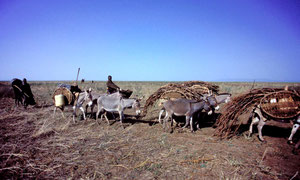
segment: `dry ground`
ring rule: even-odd
[[[173,133],[163,131],[162,126],[156,123],[158,113],[158,109],[153,109],[148,116],[142,119],[136,119],[132,116],[132,111],[128,110],[124,130],[118,121],[111,120],[110,126],[104,121],[98,125],[94,119],[80,120],[80,115],[74,125],[71,120],[71,107],[67,107],[65,120],[59,113],[52,117],[53,109],[52,103],[50,98],[53,87],[38,84],[32,86],[33,91],[40,106],[26,109],[14,107],[12,99],[0,99],[0,145],[0,176],[5,179],[134,179],[292,179],[300,179],[300,156],[292,154],[292,146],[286,143],[290,130],[290,125],[273,122],[264,128],[263,134],[268,143],[263,143],[258,140],[255,133],[251,138],[246,138],[243,132],[241,135],[228,140],[221,140],[217,137],[213,136],[214,130],[211,126],[213,122],[208,118],[201,124],[202,128],[193,133],[186,129],[176,128]],[[147,88],[142,85],[140,91]]]

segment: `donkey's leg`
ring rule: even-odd
[[[168,111],[166,111],[166,114],[163,120],[163,129],[165,129],[167,121],[168,121],[169,115]]]
[[[253,132],[253,125],[257,125],[259,121],[259,118],[257,117],[252,117],[252,120],[249,128],[249,132],[248,137],[252,137],[251,136]]]
[[[100,119],[101,122],[103,118],[103,116],[108,117],[106,115],[107,111],[105,111],[101,114]],[[103,111],[103,110],[104,109],[100,110]]]
[[[91,108],[91,116],[90,116],[92,119],[93,115],[94,103],[93,105],[92,103]]]
[[[63,110],[63,109],[60,109],[61,111],[62,116],[65,120],[65,116]]]
[[[85,112],[83,107],[81,105],[80,110],[81,110],[83,114],[84,120],[86,120]]]
[[[120,121],[123,128],[124,128],[123,123],[124,116],[123,111],[119,111]]]
[[[98,124],[99,125],[100,125],[98,119],[98,117],[102,109],[102,108],[99,104],[98,106],[96,116],[96,121]],[[101,116],[101,118],[102,118],[102,117]]]
[[[106,110],[103,114],[108,124],[109,125],[110,125],[107,115],[107,111]],[[102,120],[102,117],[101,118]]]
[[[73,107],[73,121],[75,124],[76,111],[77,109],[75,104]]]
[[[88,110],[89,104],[86,104],[85,109],[85,114],[87,118],[88,116]]]
[[[182,127],[185,128],[189,125],[190,120],[190,116],[186,116],[186,122],[184,126]]]
[[[262,136],[262,129],[265,124],[265,121],[261,120],[263,119],[260,119],[257,127],[258,128],[259,136],[259,140],[261,141],[265,141],[263,137]]]
[[[291,132],[291,133],[288,139],[288,144],[293,144],[293,140],[292,142],[294,134],[296,133],[300,125],[298,124],[294,124],[292,129]]]
[[[164,109],[161,109],[159,114],[159,118],[158,121],[161,125],[162,121],[161,123],[161,117],[164,111]]]
[[[194,132],[193,125],[193,116],[190,116],[190,122],[191,132]]]
[[[53,118],[55,117],[57,107],[56,106],[54,107]]]
[[[59,109],[61,112],[63,118],[65,119],[64,112],[63,114],[64,108],[64,106],[63,106],[60,108]]]

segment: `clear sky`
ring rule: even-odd
[[[21,79],[25,77],[29,80],[76,80],[77,68],[81,68],[79,79],[94,80],[106,80],[108,75],[112,75],[114,81],[184,81],[191,80],[214,81],[271,81],[300,82],[300,0],[108,0],[104,1],[100,0],[0,0],[0,80],[9,80],[16,77]]]

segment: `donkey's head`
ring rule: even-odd
[[[83,103],[87,103],[88,105],[92,104],[92,93],[91,95],[92,90],[90,87],[87,91],[86,89],[85,91],[80,93],[78,97],[78,99],[76,105],[78,106],[82,106]]]
[[[90,88],[84,92],[85,94],[84,98],[87,104],[87,105],[91,106],[93,102],[92,91],[92,89]]]

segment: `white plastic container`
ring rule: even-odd
[[[65,105],[64,95],[60,94],[59,95],[55,95],[55,106],[57,107],[61,107]]]

